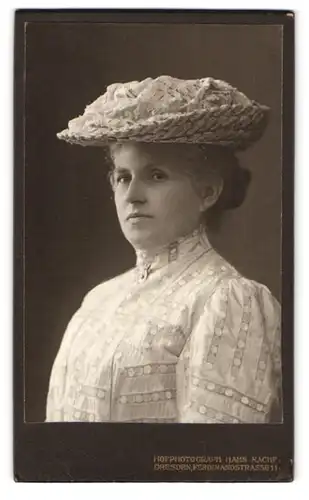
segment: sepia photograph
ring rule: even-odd
[[[132,434],[153,450],[135,459],[141,464],[150,453],[154,470],[137,468],[129,480],[154,479],[155,472],[168,480],[179,480],[179,468],[182,463],[185,480],[208,480],[225,472],[224,480],[291,480],[290,458],[292,449],[293,243],[293,123],[285,118],[293,109],[293,17],[292,13],[200,12],[141,13],[20,11],[16,13],[15,139],[15,263],[15,309],[18,315],[15,325],[15,433],[38,442],[64,440],[85,442],[87,432],[94,447],[97,439],[113,448],[112,434],[126,450]],[[97,463],[83,467],[80,455],[77,466],[50,463],[44,450],[44,472],[34,471],[38,453],[25,464],[27,446],[18,445],[16,454],[21,480],[55,480],[62,475],[89,480],[117,480],[117,452],[101,479]],[[224,448],[198,449],[198,444],[222,433]],[[153,446],[169,434],[176,447],[163,453]],[[241,469],[233,468],[229,455],[244,458]],[[254,441],[251,453],[245,450],[247,436]],[[216,462],[218,469],[204,466]]]

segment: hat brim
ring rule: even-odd
[[[196,110],[191,112],[159,115],[142,120],[132,121],[122,121],[113,126],[104,124],[102,117],[98,117],[84,115],[74,120],[74,126],[68,128],[57,134],[58,138],[72,144],[76,144],[84,146],[105,146],[111,142],[123,142],[127,141],[142,142],[167,142],[209,144],[228,147],[232,149],[244,150],[261,137],[267,125],[269,111],[269,107],[253,102],[249,106],[237,105],[224,105],[210,109]]]

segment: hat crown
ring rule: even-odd
[[[107,124],[112,119],[125,119],[140,120],[155,116],[171,113],[193,112],[225,105],[238,105],[249,106],[252,102],[243,94],[226,82],[209,77],[195,80],[183,80],[165,75],[153,79],[149,77],[141,81],[134,81],[109,85],[105,94],[85,108],[85,114],[97,113],[106,119]]]

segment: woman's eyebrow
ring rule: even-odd
[[[143,167],[143,169],[148,170],[150,170],[154,168],[159,168],[161,167],[160,164],[151,162],[146,163]]]
[[[171,171],[172,169],[171,167],[166,164],[162,163],[158,161],[157,163],[150,162],[145,165],[144,168],[147,169],[160,169],[166,171]]]
[[[139,168],[139,170],[149,170],[153,168],[160,168],[160,166],[152,162],[148,162],[150,163],[146,163]],[[114,171],[117,172],[129,172],[133,169],[127,168],[129,167],[115,166]]]
[[[114,173],[128,173],[129,171],[129,169],[124,167],[115,167],[113,170]]]
[[[168,166],[161,163],[148,162],[143,165],[138,169],[140,173],[145,172],[149,172],[154,169],[159,169],[166,172],[172,172],[173,170],[174,169],[168,167]],[[117,174],[118,173],[124,174],[124,173],[128,174],[132,173],[132,169],[125,167],[119,166],[115,166],[113,172]],[[134,168],[133,172],[137,173]]]

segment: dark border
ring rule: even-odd
[[[14,106],[14,349],[14,475],[16,481],[29,482],[56,481],[60,482],[77,481],[81,482],[96,481],[218,481],[222,482],[239,481],[291,481],[293,477],[293,458],[294,454],[293,333],[294,307],[293,293],[294,273],[294,13],[290,11],[271,11],[253,10],[249,11],[177,10],[30,10],[15,11]],[[211,426],[211,433],[206,432],[205,424],[171,424],[162,426],[158,424],[69,424],[37,424],[24,422],[23,337],[24,313],[24,184],[24,115],[25,97],[24,74],[24,30],[27,22],[122,22],[171,23],[250,24],[278,24],[283,26],[283,158],[282,201],[283,205],[282,248],[282,269],[283,383],[284,423],[274,425],[244,424],[240,426],[223,424]],[[245,472],[165,472],[153,470],[154,456],[183,455],[229,455],[240,456],[247,455],[249,446],[251,455],[262,456],[278,456],[280,463],[279,471],[270,473],[260,472],[252,474]]]

